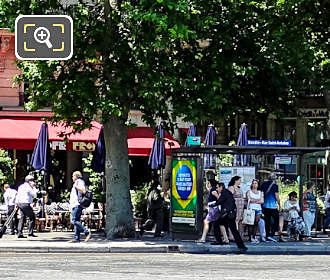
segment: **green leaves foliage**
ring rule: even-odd
[[[313,89],[324,90],[328,87],[329,66],[328,51],[328,20],[326,16],[328,5],[325,1],[299,0],[280,1],[208,0],[158,0],[118,1],[116,5],[109,1],[94,1],[91,6],[79,0],[76,6],[62,6],[56,1],[15,1],[5,0],[0,3],[1,26],[12,27],[17,14],[69,14],[74,20],[74,57],[67,61],[37,62],[17,62],[23,74],[17,80],[30,83],[27,93],[31,96],[27,107],[31,110],[52,105],[57,120],[66,119],[70,125],[80,119],[82,125],[88,125],[96,116],[104,123],[112,116],[118,116],[124,124],[131,108],[143,111],[145,121],[152,125],[159,119],[169,126],[179,117],[195,122],[229,116],[249,109],[253,114],[258,112],[269,113],[288,111],[293,108],[295,98],[304,91]]]
[[[3,184],[7,183],[8,184],[12,185],[14,182],[14,170],[16,162],[13,161],[6,150],[4,150],[0,149],[0,193],[1,199],[0,201],[2,201],[3,189]]]

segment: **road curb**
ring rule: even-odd
[[[77,253],[93,253],[97,254],[108,253],[121,253],[125,254],[130,253],[174,253],[197,254],[235,254],[240,253],[235,245],[216,246],[205,246],[183,245],[169,244],[171,245],[135,246],[122,246],[105,244],[100,246],[100,245],[95,246],[95,244],[88,246],[79,244],[71,245],[62,244],[55,246],[6,246],[0,247],[0,253]],[[330,255],[330,246],[310,246],[306,247],[300,246],[271,246],[273,247],[265,246],[249,246],[247,254],[286,255],[298,255],[296,254],[305,255]]]

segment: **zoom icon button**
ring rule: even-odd
[[[73,53],[73,23],[71,17],[64,15],[23,15],[16,18],[15,25],[15,54],[18,59],[23,60],[66,60],[71,58]]]

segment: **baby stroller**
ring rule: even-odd
[[[14,218],[15,215],[17,211],[17,208],[15,208],[13,212],[11,214],[7,219],[3,226],[0,229],[0,238],[2,238],[3,234],[5,234],[6,231],[8,226],[9,226],[11,222]]]
[[[289,220],[287,230],[289,239],[297,241],[299,238],[299,241],[302,241],[303,239],[304,234],[305,224],[302,217],[299,217],[295,218],[291,218],[290,222]]]

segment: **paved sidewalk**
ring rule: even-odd
[[[146,233],[142,239],[119,239],[110,241],[105,239],[104,233],[99,233],[93,232],[92,236],[89,242],[71,243],[66,242],[73,238],[73,232],[42,232],[36,233],[37,237],[29,237],[26,239],[19,239],[15,236],[5,234],[0,241],[0,253],[61,253],[78,253],[82,252],[87,253],[193,253],[226,254],[237,253],[238,251],[235,242],[229,245],[215,246],[209,243],[199,244],[192,241],[173,241],[168,237],[160,239],[153,238],[150,233]],[[248,249],[248,254],[309,254],[330,255],[330,238],[324,235],[309,241],[277,243],[269,242],[256,244],[256,245],[246,242]]]

